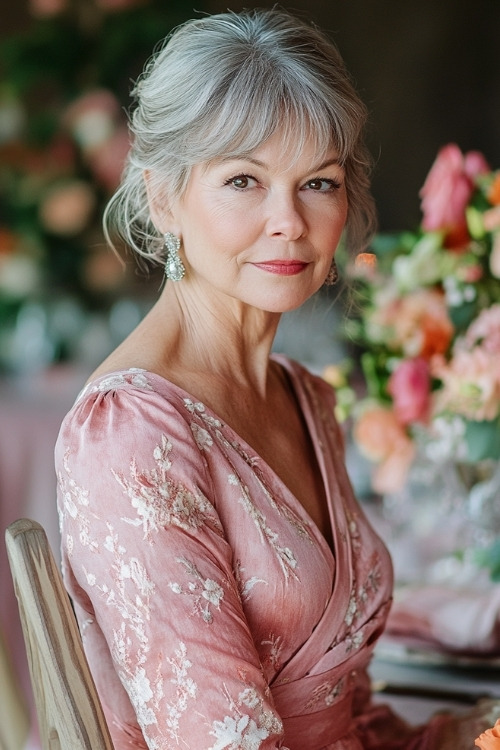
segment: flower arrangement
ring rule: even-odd
[[[143,63],[159,39],[192,14],[192,6],[184,0],[39,0],[29,0],[32,19],[25,31],[0,40],[0,367],[9,348],[9,336],[21,311],[34,301],[47,310],[58,297],[69,298],[87,312],[107,309],[124,290],[141,290],[135,275],[124,272],[124,266],[106,246],[101,230],[102,210],[119,179],[129,145],[125,109],[129,102],[130,82],[138,76]]]
[[[354,284],[354,314],[346,325],[346,337],[356,345],[362,378],[354,397],[351,383],[339,391],[340,405],[348,404],[353,423],[353,436],[362,453],[373,461],[372,488],[381,495],[394,493],[403,487],[422,444],[436,461],[454,461],[467,471],[486,459],[496,466],[500,457],[500,170],[492,170],[480,152],[462,153],[458,146],[450,143],[440,150],[420,192],[422,219],[417,230],[376,236],[372,253],[361,255],[345,269]],[[497,563],[500,572],[500,546]]]

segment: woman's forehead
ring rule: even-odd
[[[206,168],[213,165],[223,165],[230,162],[241,160],[262,168],[279,167],[280,170],[287,171],[295,167],[299,162],[302,167],[320,168],[326,163],[331,164],[335,162],[341,165],[341,160],[333,138],[329,142],[324,143],[312,133],[307,134],[284,132],[278,130],[263,142],[251,149],[232,150],[218,155],[204,163]]]

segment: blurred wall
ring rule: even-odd
[[[362,96],[370,110],[369,144],[376,161],[373,184],[382,229],[398,229],[415,225],[420,218],[418,191],[439,147],[453,140],[465,150],[481,149],[493,167],[500,166],[500,0],[323,0],[294,0],[293,4],[282,5],[320,25],[338,44]],[[6,34],[28,23],[27,0],[14,4],[3,0],[1,34]],[[207,0],[204,6],[215,12],[246,7],[272,7],[273,0],[248,1],[238,0]]]

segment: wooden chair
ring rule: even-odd
[[[79,631],[69,599],[43,527],[30,519],[19,519],[6,529],[6,544],[22,625],[38,719],[41,743],[44,750],[113,750],[111,738],[84,652]]]
[[[0,750],[19,750],[25,746],[30,730],[30,720],[28,707],[20,686],[9,655],[7,646],[2,632],[0,630]]]

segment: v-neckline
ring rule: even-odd
[[[285,369],[297,400],[302,410],[324,486],[330,519],[335,555],[320,529],[301,503],[277,474],[235,430],[199,399],[163,376],[143,368],[133,368],[107,373],[90,382],[80,394],[80,399],[88,394],[101,381],[119,376],[141,374],[146,378],[158,381],[156,392],[163,396],[161,384],[165,384],[170,390],[178,393],[184,404],[187,399],[194,404],[201,404],[208,415],[217,422],[221,429],[227,429],[235,438],[234,442],[241,446],[242,451],[247,451],[249,460],[253,455],[261,461],[262,465],[275,479],[297,516],[308,523],[325,555],[332,572],[332,586],[329,599],[315,628],[307,640],[284,667],[280,674],[279,682],[293,678],[294,674],[300,673],[309,661],[310,650],[322,650],[329,633],[338,631],[345,617],[355,581],[354,577],[349,522],[342,498],[345,471],[341,467],[342,460],[337,456],[326,429],[322,427],[322,418],[307,391],[307,386],[297,374],[296,369],[301,366],[283,355],[273,354],[272,358]],[[325,451],[330,444],[332,449],[326,457]]]
[[[272,353],[270,358],[282,368],[296,400],[302,411],[309,439],[313,450],[316,464],[320,472],[327,505],[333,548],[315,521],[292,491],[265,459],[224,419],[202,400],[164,376],[144,368],[130,368],[102,374],[87,384],[79,395],[78,400],[92,391],[94,386],[105,380],[110,380],[118,376],[140,374],[166,384],[168,388],[177,392],[184,402],[188,400],[194,404],[201,403],[205,412],[223,428],[229,431],[234,438],[233,443],[237,443],[245,454],[258,460],[265,473],[269,473],[282,489],[281,494],[289,499],[297,516],[306,521],[329,558],[330,564],[335,570],[336,550],[338,546],[337,521],[323,454],[320,447],[321,440],[317,433],[317,426],[312,414],[312,406],[309,401],[303,384],[296,375],[293,361],[283,355]]]

